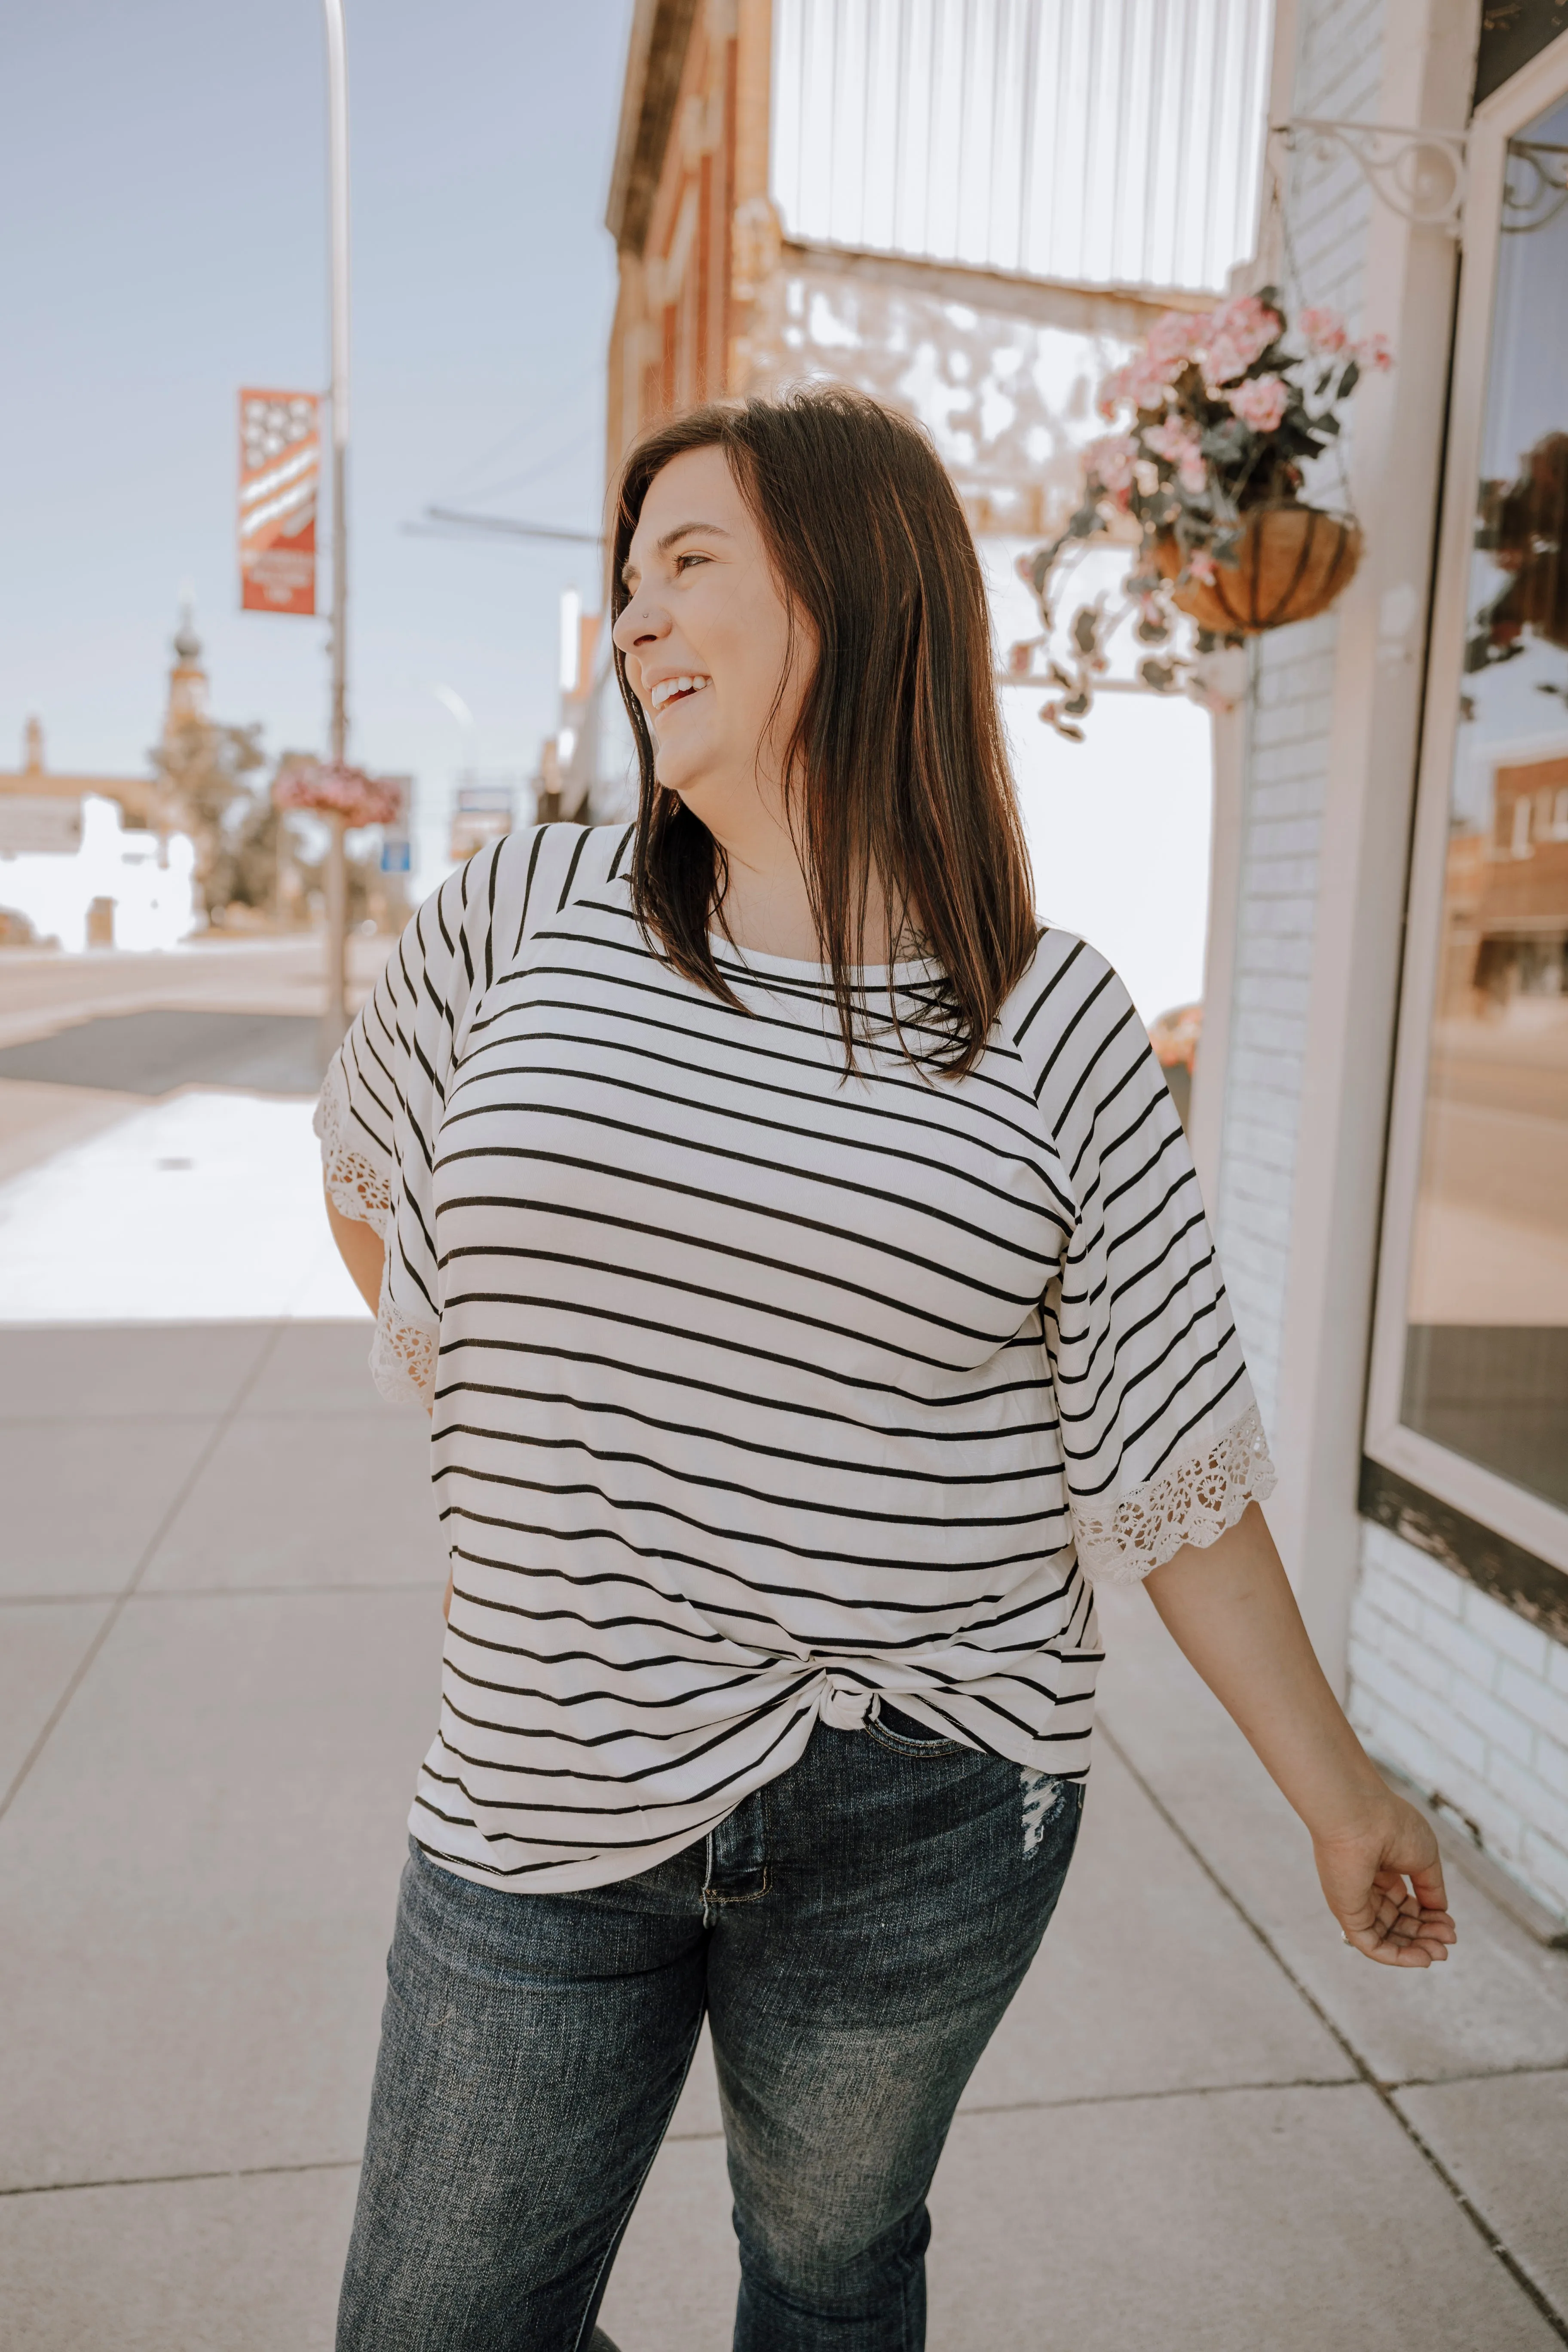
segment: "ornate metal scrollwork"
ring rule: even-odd
[[[1458,235],[1467,186],[1467,137],[1465,133],[1316,118],[1295,118],[1273,129],[1290,151],[1302,149],[1326,163],[1338,149],[1347,154],[1380,200],[1414,225]]]
[[[1545,226],[1568,205],[1568,146],[1514,139],[1508,145],[1501,225],[1504,233],[1523,233]]]
[[[1304,150],[1325,163],[1339,150],[1350,157],[1379,199],[1413,224],[1458,234],[1468,183],[1468,134],[1316,118],[1296,118],[1273,129],[1289,151]],[[1568,206],[1568,145],[1513,139],[1509,142],[1500,226],[1504,233],[1526,233],[1544,226]]]

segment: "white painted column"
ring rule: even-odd
[[[1189,1139],[1203,1198],[1212,1226],[1217,1219],[1239,908],[1246,764],[1250,683],[1233,708],[1215,713],[1212,729],[1213,793],[1207,910],[1203,989],[1203,1026],[1196,1055],[1188,1118]],[[1243,655],[1247,677],[1250,681],[1251,661]]]
[[[1324,814],[1274,1445],[1281,1481],[1268,1515],[1321,1657],[1337,1688],[1344,1691],[1348,1619],[1361,1555],[1357,1497],[1379,1213],[1448,361],[1457,247],[1447,232],[1415,227],[1377,199],[1368,226],[1363,324],[1390,335],[1398,364],[1356,394],[1352,488],[1367,541],[1363,565],[1340,607]],[[1477,0],[1387,0],[1379,122],[1452,131],[1466,121],[1478,23]]]

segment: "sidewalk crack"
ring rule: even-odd
[[[1218,1874],[1146,1778],[1101,1721],[1096,1729],[1160,1817],[1346,2056],[1361,2083],[1369,2088],[1445,2188],[1489,2251],[1563,2343],[1568,2344],[1568,2319],[1552,2303],[1397,2103],[1394,2086],[1378,2078],[1352,2042],[1292,1968],[1267,1931]]]
[[[1478,2067],[1451,2074],[1427,2077],[1419,2076],[1387,2078],[1385,2086],[1391,2094],[1397,2095],[1406,2090],[1429,2087],[1437,2088],[1477,2082],[1510,2079],[1568,2073],[1568,2060],[1525,2063],[1511,2066]]]
[[[119,2176],[0,2187],[0,2199],[38,2196],[125,2187],[154,2186],[288,2176],[359,2168],[362,2158],[192,2170],[135,2176]]]

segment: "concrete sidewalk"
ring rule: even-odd
[[[0,1330],[0,2341],[16,2352],[310,2352],[326,2347],[352,2207],[408,1792],[436,1716],[442,1570],[419,1422],[380,1404],[364,1373],[365,1324],[291,1322]],[[1533,2351],[1568,2338],[1568,1954],[1542,1948],[1463,1878],[1453,1885],[1460,1957],[1441,1972],[1394,1976],[1348,1954],[1320,1905],[1303,1835],[1137,1596],[1110,1595],[1104,1724],[1081,1848],[1045,1951],[968,2089],[933,2194],[931,2352],[1252,2352]],[[604,2320],[626,2352],[719,2352],[729,2341],[735,2271],[711,2071],[690,2084],[618,2261]]]

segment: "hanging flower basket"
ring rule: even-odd
[[[1204,630],[1223,636],[1254,635],[1309,619],[1323,612],[1342,592],[1358,568],[1363,536],[1353,519],[1291,499],[1246,510],[1230,563],[1215,565],[1207,579],[1184,574],[1188,560],[1173,531],[1159,532],[1152,551],[1160,576],[1173,583],[1172,601]]]
[[[304,757],[285,761],[273,784],[272,800],[279,810],[300,810],[324,816],[341,818],[347,831],[366,825],[395,824],[403,807],[399,788],[351,767]]]
[[[1012,648],[1011,669],[1055,689],[1039,716],[1073,740],[1110,669],[1110,643],[1125,623],[1136,646],[1135,682],[1150,692],[1184,691],[1217,708],[1209,672],[1217,646],[1312,617],[1332,604],[1356,572],[1363,538],[1353,517],[1305,501],[1306,469],[1333,446],[1341,432],[1339,410],[1368,369],[1385,370],[1393,361],[1381,335],[1353,343],[1337,313],[1309,307],[1291,324],[1277,290],[1268,287],[1203,312],[1171,311],[1156,320],[1142,348],[1100,388],[1100,414],[1112,429],[1084,449],[1081,503],[1058,538],[1018,563],[1038,607],[1042,634]],[[1095,541],[1122,540],[1136,530],[1140,550],[1113,610],[1105,591],[1060,625],[1056,608],[1060,580]],[[1195,653],[1181,627],[1182,615],[1197,624]]]

